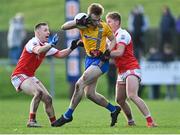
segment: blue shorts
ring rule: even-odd
[[[101,62],[100,59],[101,58],[95,58],[87,56],[86,55],[85,64],[85,68],[86,70],[89,66],[94,65],[98,66],[104,74],[106,72],[109,70],[109,62],[106,62],[102,64],[102,66],[97,65]]]

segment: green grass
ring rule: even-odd
[[[0,19],[1,25],[0,30],[7,30],[8,28],[8,23],[10,18],[14,16],[17,12],[23,12],[25,16],[25,20],[26,28],[29,30],[33,30],[34,25],[38,22],[43,21],[47,21],[50,25],[53,30],[57,30],[64,22],[65,8],[64,9],[65,1],[66,0],[32,0],[28,1],[20,0],[0,0],[1,5],[0,12]],[[180,1],[178,0],[150,0],[152,1],[146,0],[111,0],[113,1],[105,0],[80,0],[81,10],[82,12],[86,12],[87,8],[91,3],[96,2],[100,3],[104,6],[105,10],[105,14],[110,11],[114,11],[115,10],[120,12],[122,16],[123,20],[123,26],[127,28],[127,21],[128,15],[130,11],[134,6],[138,4],[142,4],[144,6],[145,12],[149,17],[150,22],[150,26],[153,28],[158,28],[161,14],[162,8],[164,5],[168,5],[171,9],[173,14],[177,17],[180,13],[179,4],[180,6]],[[103,18],[103,20],[105,16],[104,14]]]
[[[180,134],[180,120],[179,122],[180,116],[179,114],[180,110],[179,105],[179,101],[161,101],[163,100],[155,101],[147,101],[147,105],[148,104],[157,123],[158,123],[159,127],[155,128],[150,128],[150,129],[145,126],[145,120],[134,105],[132,105],[133,112],[136,122],[137,126],[133,127],[126,127],[126,121],[122,112],[118,120],[118,124],[114,127],[109,127],[110,122],[110,118],[109,113],[106,109],[101,108],[88,100],[82,100],[74,114],[74,120],[70,123],[62,127],[58,128],[50,128],[49,122],[41,104],[38,111],[37,115],[37,119],[39,123],[44,127],[40,128],[26,128],[26,123],[28,118],[28,114],[30,101],[29,97],[25,100],[0,100],[0,107],[1,105],[0,112],[0,133],[7,134],[49,134],[108,134],[173,134]],[[55,99],[54,104],[56,115],[59,116],[65,111],[69,104],[69,100],[61,99]]]
[[[0,84],[1,88],[0,93],[0,133],[8,134],[6,133],[15,134],[24,134],[28,133],[37,134],[46,134],[50,133],[55,134],[95,134],[93,133],[100,134],[138,134],[142,133],[147,134],[161,134],[180,133],[180,120],[179,122],[180,116],[179,114],[180,110],[179,105],[179,101],[173,101],[155,100],[157,101],[146,100],[155,119],[159,125],[159,128],[149,129],[145,127],[145,121],[143,117],[139,112],[136,107],[132,104],[133,113],[136,121],[137,125],[136,127],[126,127],[126,121],[122,113],[120,116],[118,126],[110,129],[109,124],[110,119],[108,111],[96,105],[88,100],[83,100],[79,105],[76,110],[74,114],[74,118],[73,122],[61,128],[51,128],[48,121],[47,117],[43,109],[42,104],[40,106],[37,114],[37,118],[38,122],[42,124],[44,128],[37,129],[31,128],[33,129],[26,128],[26,124],[28,117],[29,106],[31,98],[27,96],[22,93],[16,93],[10,82],[10,76],[14,68],[7,65],[0,65]],[[60,116],[64,112],[65,112],[69,104],[68,95],[68,84],[66,80],[65,74],[65,70],[64,59],[60,60],[55,60],[55,93],[54,104],[56,116]],[[43,82],[45,86],[49,89],[50,85],[49,74],[50,76],[50,66],[46,60],[40,67],[37,72],[37,77]],[[106,77],[104,74],[100,79],[98,83],[98,92],[102,93],[107,98],[107,88]]]

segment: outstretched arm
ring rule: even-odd
[[[61,27],[62,30],[67,30],[71,29],[76,28],[76,21],[72,20],[73,21],[69,21],[63,24]]]
[[[63,58],[67,56],[75,49],[79,46],[83,47],[83,44],[80,39],[76,39],[71,42],[71,46],[68,48],[64,49],[60,51],[57,51],[59,52],[54,55],[56,58]]]
[[[33,52],[39,55],[39,54],[44,53],[45,53],[51,49],[51,48],[57,44],[59,37],[57,34],[55,34],[52,39],[49,43],[46,43],[42,46],[39,45],[33,48]]]
[[[110,56],[113,57],[119,57],[123,55],[125,50],[125,45],[121,43],[118,43],[116,50],[111,51]]]
[[[33,53],[38,54],[38,55],[42,53],[45,53],[50,50],[52,46],[50,44],[46,43],[44,44],[46,45],[42,46],[39,45],[33,48]]]
[[[63,58],[69,55],[72,51],[70,48],[65,48],[67,49],[64,49],[60,51],[57,52],[54,56],[57,58]]]

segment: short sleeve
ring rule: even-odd
[[[127,45],[131,42],[131,38],[130,34],[126,31],[121,32],[123,33],[118,34],[116,40],[117,38],[117,43],[122,43],[126,45]]]
[[[28,52],[31,53],[33,52],[33,49],[34,47],[39,45],[39,42],[34,38],[32,38],[26,45],[25,47]]]

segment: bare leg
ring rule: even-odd
[[[30,107],[29,119],[27,125],[29,127],[41,127],[41,126],[37,124],[36,119],[36,113],[40,102],[42,98],[43,93],[41,89],[34,80],[34,79],[35,78],[31,77],[27,79],[21,84],[21,86],[20,87],[24,93],[28,94],[29,95],[33,95],[33,98],[31,102]]]
[[[139,81],[137,77],[133,75],[129,75],[126,80],[126,86],[127,96],[134,102],[145,117],[146,117],[150,116],[150,112],[147,106],[143,100],[139,97],[137,93],[138,93],[139,85]]]
[[[73,109],[74,110],[76,108],[80,101],[84,93],[84,89],[85,87],[93,82],[95,82],[93,81],[97,79],[95,78],[98,78],[102,73],[100,69],[98,68],[96,67],[98,66],[90,66],[83,74],[79,80],[77,82],[75,86],[75,90],[70,103],[69,108]]]
[[[127,96],[126,95],[126,88],[125,83],[121,81],[122,82],[118,81],[117,80],[116,87],[116,101],[121,107],[125,114],[128,121],[133,121],[132,113],[130,112],[132,112],[130,107],[127,101],[126,100]]]
[[[111,126],[114,126],[117,121],[118,114],[120,113],[120,107],[118,106],[116,107],[109,103],[107,103],[106,99],[101,95],[95,92],[95,90],[97,79],[102,73],[99,67],[91,65],[83,74],[79,80],[78,80],[76,84],[74,93],[71,100],[68,110],[66,111],[64,115],[63,115],[57,120],[53,123],[52,122],[52,126],[57,127],[61,126],[67,123],[72,121],[73,117],[72,116],[73,112],[79,103],[84,93],[84,89],[86,86],[86,93],[87,97],[97,104],[107,108],[108,110],[112,112],[111,115]]]
[[[156,122],[155,124],[152,118],[149,110],[147,106],[143,100],[139,97],[137,93],[138,93],[139,85],[139,81],[137,77],[133,75],[129,75],[126,79],[126,89],[128,97],[133,101],[145,117],[147,122],[147,127],[157,127],[157,126]]]
[[[55,114],[52,102],[52,98],[48,91],[40,81],[39,80],[38,85],[42,88],[43,92],[42,100],[44,103],[44,107],[46,112],[48,116],[52,123],[55,119]]]
[[[37,111],[37,109],[41,100],[42,96],[42,92],[38,85],[35,83],[34,82],[32,78],[30,78],[26,79],[21,85],[21,88],[23,92],[29,95],[33,95],[33,98],[30,105],[30,113],[36,113]]]
[[[105,97],[100,94],[96,92],[96,88],[97,78],[95,81],[87,86],[86,85],[85,91],[86,97],[95,103],[103,107],[107,107],[107,106],[109,102],[107,101]]]

